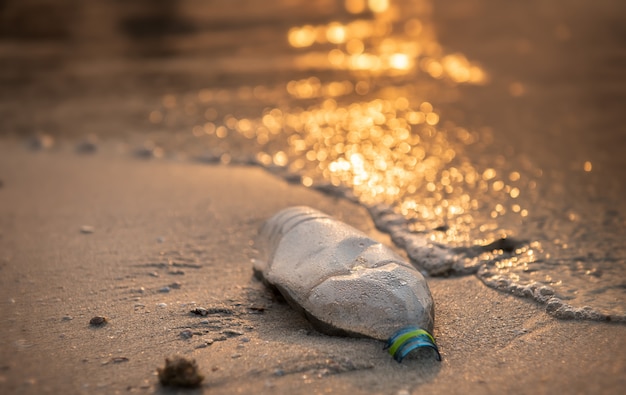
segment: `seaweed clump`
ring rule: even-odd
[[[157,369],[159,381],[163,386],[193,388],[199,386],[205,377],[199,373],[196,361],[177,356],[170,358],[166,358],[165,363],[165,367]]]

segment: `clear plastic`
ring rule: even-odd
[[[265,256],[254,264],[255,274],[267,284],[276,288],[294,308],[300,311],[321,332],[334,335],[363,336],[386,341],[391,354],[399,361],[411,350],[420,347],[431,347],[439,354],[431,334],[434,322],[434,304],[429,288],[422,274],[392,250],[354,228],[310,207],[291,207],[279,212],[265,222],[259,233],[259,243]]]

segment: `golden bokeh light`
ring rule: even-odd
[[[433,28],[423,19],[416,16],[400,24],[401,18],[388,0],[368,0],[366,5],[365,0],[346,0],[345,5],[347,11],[354,14],[361,14],[366,8],[373,13],[373,19],[358,19],[347,23],[333,22],[319,26],[305,25],[291,28],[288,32],[287,39],[290,45],[295,48],[312,48],[319,46],[322,51],[329,44],[337,47],[326,49],[327,57],[321,56],[319,52],[307,52],[295,61],[304,68],[327,68],[360,72],[367,71],[372,75],[407,74],[419,67],[435,79],[445,78],[459,84],[482,84],[486,82],[487,76],[483,69],[459,53],[444,55],[432,32]]]
[[[408,15],[399,15],[397,6],[386,0],[345,0],[345,8],[354,19],[315,25],[292,26],[286,33],[286,40],[293,49],[293,76],[278,85],[239,86],[235,89],[205,88],[193,93],[191,101],[175,95],[167,95],[162,98],[162,108],[153,112],[149,118],[152,123],[165,122],[170,116],[197,113],[203,120],[190,127],[190,134],[196,138],[211,139],[215,151],[228,153],[219,155],[221,163],[230,163],[235,159],[228,150],[254,144],[254,160],[262,166],[297,175],[302,185],[310,187],[327,185],[339,187],[366,205],[383,204],[390,206],[412,223],[415,232],[433,229],[445,222],[447,231],[432,236],[443,242],[471,243],[469,229],[474,225],[474,214],[480,209],[490,221],[512,214],[522,218],[529,214],[522,198],[521,174],[512,168],[501,172],[491,167],[471,162],[463,151],[480,141],[480,133],[455,125],[437,110],[437,101],[415,87],[416,78],[433,82],[444,79],[446,87],[489,82],[484,70],[461,53],[446,53],[436,38],[429,14],[430,7],[417,7]],[[234,115],[235,109],[249,105],[258,111]],[[490,226],[484,232],[498,238],[496,226]],[[486,207],[483,200],[494,202],[494,195],[500,203]],[[583,169],[590,172],[591,164],[587,161]]]

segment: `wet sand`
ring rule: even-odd
[[[417,393],[591,393],[618,394],[626,387],[626,325],[556,320],[545,313],[542,306],[487,288],[474,277],[428,279],[436,304],[435,334],[444,360],[438,363],[427,351],[397,363],[383,351],[380,341],[325,336],[310,328],[309,324],[252,278],[250,259],[256,255],[252,242],[261,223],[275,212],[290,205],[303,204],[325,211],[389,244],[388,238],[376,231],[364,208],[279,179],[258,168],[199,164],[179,159],[143,160],[109,147],[91,155],[78,155],[69,144],[37,153],[14,141],[0,140],[0,357],[0,394],[80,393],[175,393],[158,385],[156,369],[163,366],[165,357],[178,354],[196,359],[205,380],[202,388],[188,393],[336,393],[340,394]],[[109,322],[101,328],[88,325],[93,316],[106,316]],[[212,314],[199,317],[188,312],[195,307],[206,307]]]

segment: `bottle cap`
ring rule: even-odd
[[[427,331],[418,327],[413,326],[401,329],[389,338],[385,347],[397,362],[401,362],[412,350],[423,347],[428,347],[433,349],[437,355],[437,360],[441,361],[441,357],[438,348],[432,335]]]

